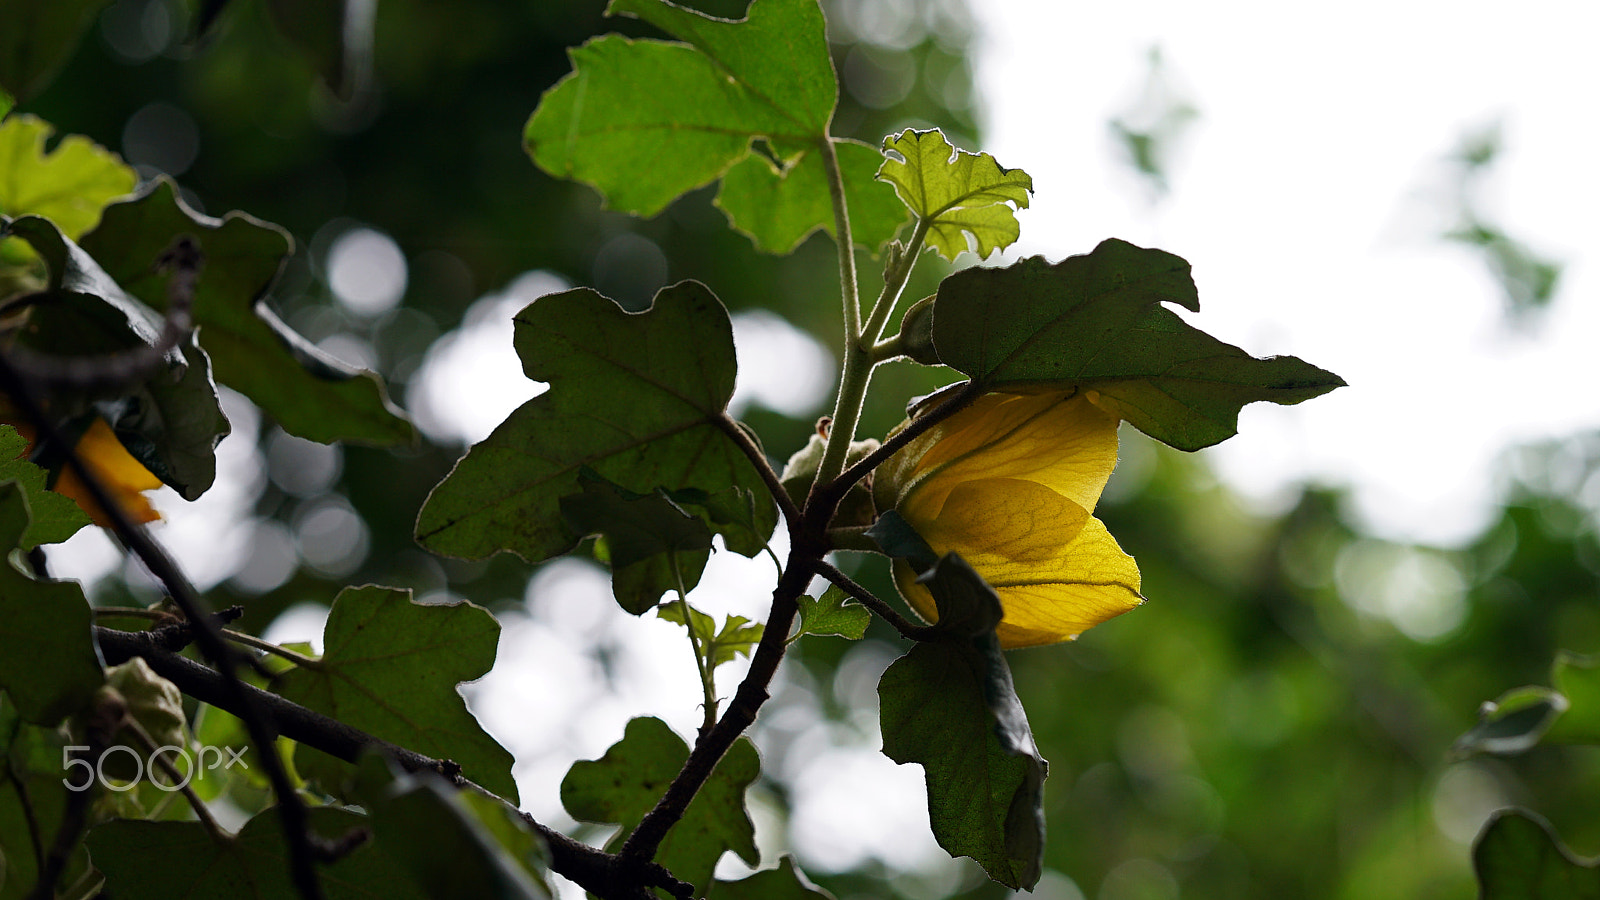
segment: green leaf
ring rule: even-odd
[[[28,441],[9,424],[0,423],[0,482],[13,481],[26,496],[26,504],[31,521],[14,546],[28,551],[41,544],[62,542],[90,523],[90,517],[69,497],[46,490],[47,472],[27,460]],[[0,537],[0,546],[12,547]]]
[[[49,847],[60,827],[62,818],[71,794],[66,783],[78,786],[86,782],[81,766],[74,766],[70,774],[63,771],[66,747],[76,742],[67,736],[65,728],[48,728],[26,724],[19,718],[17,709],[6,692],[0,690],[0,859],[5,865],[4,879],[0,881],[0,900],[23,900],[28,897],[38,876],[37,864],[42,848]],[[87,851],[81,844],[75,850],[62,879],[69,884],[90,871]]]
[[[0,5],[0,88],[21,100],[28,100],[44,89],[71,56],[85,30],[94,22],[96,15],[111,0],[8,0]]]
[[[782,167],[760,153],[752,153],[730,167],[723,176],[716,204],[725,211],[733,228],[747,235],[762,251],[777,254],[791,253],[804,239],[819,228],[835,238],[834,217],[824,163],[818,151],[809,148]],[[888,185],[874,179],[884,155],[867,144],[841,139],[834,142],[845,187],[854,243],[874,250],[891,240],[908,219],[907,210]]]
[[[1474,867],[1480,883],[1480,900],[1600,900],[1600,862],[1576,858],[1558,840],[1547,823],[1525,810],[1509,809],[1495,812],[1479,837],[1473,852]]]
[[[656,608],[657,617],[692,629],[711,670],[742,655],[749,656],[755,644],[759,642],[764,631],[764,625],[735,614],[726,618],[721,629],[717,629],[714,618],[689,605],[689,622],[684,621],[684,603],[668,602]]]
[[[61,139],[50,153],[44,150],[54,127],[34,116],[22,114],[0,122],[0,213],[14,218],[32,214],[50,219],[71,241],[79,238],[99,221],[103,207],[113,199],[133,190],[138,177],[120,158],[82,135],[69,135]],[[13,54],[3,47],[17,32],[13,30],[8,16],[0,36],[0,60],[10,60]],[[62,6],[82,5],[63,1]]]
[[[833,895],[811,883],[797,867],[792,856],[783,855],[777,868],[762,871],[737,881],[716,881],[707,895],[713,900],[833,900]]]
[[[1152,437],[1181,450],[1198,450],[1236,434],[1239,408],[1253,401],[1295,404],[1345,384],[1338,376],[1287,355],[1257,359],[1192,327],[1160,303],[1173,302],[1197,312],[1200,305],[1187,262],[1174,255],[1110,239],[1091,252],[1052,264],[1036,256],[1003,268],[972,268],[951,275],[941,284],[934,307],[933,340],[940,360],[990,389],[1079,388],[1091,391],[1097,405],[1127,420]]]
[[[757,499],[755,531],[736,524],[717,524],[733,550],[760,546],[776,526],[776,510],[756,469],[719,426],[733,389],[735,369],[731,324],[721,303],[703,284],[686,282],[661,290],[650,310],[631,314],[591,289],[578,289],[541,298],[516,315],[516,345],[528,378],[550,382],[551,389],[521,406],[484,441],[474,446],[424,503],[416,527],[417,540],[436,553],[478,559],[506,549],[533,563],[564,553],[577,545],[559,510],[559,498],[579,491],[578,472],[584,467],[633,492],[695,488],[711,495],[735,485]]]
[[[607,13],[638,17],[681,39],[682,43],[605,36],[568,51],[574,71],[547,91],[525,127],[525,146],[536,163],[550,174],[596,186],[612,207],[643,216],[654,216],[677,196],[724,177],[718,201],[736,227],[768,252],[786,252],[818,227],[832,231],[833,213],[820,152],[838,96],[821,10],[814,0],[753,0],[743,21],[722,20],[659,0],[613,0]],[[872,248],[889,239],[905,217],[871,181],[880,157],[866,148],[840,142],[838,151],[856,240]],[[773,161],[752,148],[756,140],[765,140]]]
[[[653,608],[662,595],[681,587],[686,592],[698,584],[712,544],[712,532],[702,519],[683,510],[663,493],[639,494],[620,487],[584,467],[578,477],[581,492],[561,497],[558,503],[563,517],[572,529],[575,540],[594,533],[604,536],[613,574],[613,593],[625,610],[637,616]]]
[[[202,249],[203,265],[194,300],[193,315],[205,347],[214,359],[216,379],[246,395],[293,435],[324,443],[336,441],[389,446],[414,440],[415,432],[385,397],[381,381],[373,373],[353,368],[325,354],[284,325],[263,302],[292,249],[292,241],[283,229],[236,211],[219,220],[193,212],[180,200],[175,184],[163,176],[130,199],[108,206],[100,226],[84,238],[83,245],[123,287],[157,310],[166,310],[166,282],[150,266],[180,235],[191,235]]]
[[[0,547],[8,557],[0,562],[0,647],[0,688],[9,692],[23,720],[43,725],[54,725],[87,705],[104,680],[103,667],[94,641],[92,614],[80,584],[74,581],[36,581],[17,570],[9,561],[9,550],[17,546],[29,528],[30,514],[27,493],[12,482],[0,484]]]
[[[367,586],[342,590],[334,602],[324,630],[324,656],[315,668],[299,667],[285,674],[279,683],[282,696],[389,741],[427,755],[459,762],[465,776],[513,802],[518,794],[510,771],[514,758],[481,728],[455,686],[485,675],[494,664],[500,628],[489,611],[465,601],[435,605],[417,604],[406,590]],[[309,772],[309,757],[325,758],[308,752],[302,758],[302,772]]]
[[[1021,231],[1014,210],[1028,207],[1032,178],[1020,169],[1004,169],[988,153],[973,154],[953,147],[940,130],[922,131],[908,130],[885,138],[883,148],[889,159],[882,164],[878,177],[892,184],[905,205],[929,227],[927,242],[946,259],[953,261],[960,252],[971,249],[982,259],[1014,243]]]
[[[91,829],[86,839],[95,864],[106,876],[107,892],[122,900],[169,900],[181,897],[247,897],[256,900],[295,900],[301,896],[291,883],[282,828],[276,808],[252,817],[233,840],[216,842],[200,823],[115,820]],[[382,900],[386,898],[425,899],[396,856],[368,843],[330,865],[320,865],[316,868],[326,900]],[[337,839],[351,829],[369,827],[369,817],[330,806],[308,809],[310,825],[322,838]]]
[[[96,403],[94,411],[106,418],[126,449],[152,473],[192,501],[209,489],[215,478],[215,446],[230,430],[211,379],[209,358],[191,339],[167,351],[164,360],[138,382],[121,389],[121,398]],[[32,306],[24,336],[29,348],[59,359],[119,353],[159,344],[164,324],[162,316],[130,294],[82,247],[72,242],[48,219],[30,215],[11,222],[8,230],[30,242],[50,271],[48,298]],[[81,414],[94,394],[84,394],[68,405],[60,396],[54,398],[61,412]],[[148,271],[160,254],[159,249],[143,263]]]
[[[15,103],[15,99],[8,93],[4,89],[0,89],[0,119],[4,119],[14,107]]]
[[[653,807],[689,756],[689,746],[658,718],[635,718],[626,727],[624,737],[599,760],[575,762],[561,784],[561,799],[569,814],[582,821],[622,825],[607,847],[618,847]],[[749,740],[741,737],[728,751],[687,808],[682,819],[666,834],[655,859],[679,878],[696,886],[698,896],[709,885],[717,860],[730,849],[752,867],[759,859],[754,840],[754,829],[743,804],[746,790],[760,774],[759,756]]]
[[[1553,665],[1552,685],[1568,702],[1568,708],[1552,726],[1546,737],[1548,741],[1566,743],[1600,744],[1600,655],[1583,655],[1564,650],[1559,652]]]
[[[468,794],[447,785],[441,778],[426,774],[399,778],[387,794],[372,804],[373,825],[380,848],[414,878],[427,897],[496,900],[549,900],[551,894],[528,874],[524,863],[507,850],[467,801]]]
[[[951,856],[971,856],[992,879],[1013,888],[1031,889],[1040,878],[1043,849],[1042,787],[1047,768],[1036,747],[993,628],[998,619],[999,597],[958,557],[951,553],[923,576],[940,607],[940,625],[949,638],[919,643],[886,670],[879,683],[883,752],[897,763],[920,763],[925,769],[931,826],[938,842]],[[986,627],[971,637],[964,637],[986,621]]]
[[[852,640],[860,640],[871,623],[871,613],[864,607],[851,600],[848,594],[836,586],[830,585],[818,599],[803,595],[799,599],[800,628],[796,636],[807,634],[840,636]]]

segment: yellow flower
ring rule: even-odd
[[[897,509],[938,555],[956,551],[997,591],[1005,611],[996,633],[1003,648],[1027,647],[1063,641],[1142,603],[1138,566],[1091,513],[1116,463],[1118,419],[1072,391],[1029,394],[988,394],[924,433],[885,462],[874,475],[874,495],[879,510]],[[937,617],[934,600],[905,559],[894,562],[895,583],[908,602],[929,621]]]
[[[143,492],[161,487],[162,482],[127,452],[104,419],[96,418],[77,443],[76,452],[127,515],[135,522],[146,523],[160,519],[161,515],[149,503]],[[112,524],[103,509],[96,503],[75,469],[66,465],[51,490],[74,499],[96,524],[109,528]],[[33,426],[7,421],[27,440],[31,452],[35,435]]]

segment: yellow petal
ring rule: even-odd
[[[161,487],[161,481],[129,454],[104,420],[97,418],[79,441],[76,448],[79,457],[91,470],[124,512],[136,522],[149,522],[162,518],[141,492]],[[76,471],[70,465],[63,470],[53,490],[76,500],[96,524],[106,527],[111,525],[109,518],[92,497]]]
[[[958,552],[998,592],[1006,613],[997,633],[1004,648],[1024,647],[1072,639],[1089,628],[1141,604],[1138,566],[1083,506],[1034,481],[990,478],[956,485],[937,509],[913,502],[900,510],[937,553]],[[896,562],[896,583],[918,612],[930,620],[937,618],[934,603],[926,588],[916,584],[909,564]]]
[[[909,499],[912,494],[927,493],[919,502],[939,505],[957,484],[988,478],[1018,478],[1038,483],[1092,511],[1117,461],[1117,420],[1081,397],[1059,392],[1036,394],[988,394],[934,428],[903,451],[906,459],[915,459],[913,471],[901,474],[900,499]]]

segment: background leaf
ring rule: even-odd
[[[1474,866],[1480,882],[1480,900],[1597,900],[1600,896],[1600,869],[1595,860],[1578,860],[1558,840],[1544,821],[1523,810],[1509,809],[1495,813],[1480,835],[1473,851]]]
[[[465,601],[435,605],[415,604],[407,590],[367,586],[342,590],[335,600],[323,632],[325,654],[315,669],[300,667],[284,675],[279,683],[282,696],[413,751],[459,763],[465,776],[515,803],[518,791],[511,776],[512,756],[481,728],[455,686],[482,676],[493,666],[500,628],[489,611]],[[309,773],[310,759],[332,760],[308,749],[298,756],[302,773]]]
[[[20,115],[0,121],[0,214],[11,216],[36,215],[50,219],[69,239],[76,240],[100,220],[102,208],[114,198],[132,191],[138,181],[135,172],[118,157],[82,135],[66,135],[48,153],[44,150],[54,127],[34,116]],[[15,27],[7,9],[0,12],[0,71],[16,57],[4,45],[25,32]],[[23,3],[27,6],[84,6],[67,0],[55,3]]]
[[[600,760],[575,762],[561,784],[561,801],[573,818],[595,823],[617,823],[623,827],[607,846],[619,846],[659,800],[661,794],[688,758],[689,746],[660,720],[647,717],[630,720],[622,740],[612,746]],[[750,866],[758,863],[753,826],[745,809],[744,794],[760,773],[759,757],[749,740],[741,737],[730,749],[661,844],[655,860],[701,892],[707,888],[717,861],[730,848]]]
[[[739,881],[716,881],[707,895],[715,900],[833,900],[833,895],[809,882],[796,866],[792,856],[786,855],[781,858],[778,868],[761,871]]]
[[[13,482],[0,484],[0,547],[8,557],[0,562],[0,646],[7,648],[0,655],[0,688],[9,692],[24,721],[51,726],[86,706],[105,679],[101,662],[92,634],[92,614],[80,584],[74,581],[37,581],[19,572],[9,560],[10,549],[17,547],[29,525],[27,493]]]
[[[15,546],[27,551],[40,544],[62,542],[90,523],[89,517],[73,499],[46,489],[47,472],[27,460],[28,442],[11,425],[0,423],[0,482],[11,481],[26,495],[26,506],[30,520]],[[8,546],[0,537],[0,545]]]
[[[1176,256],[1113,239],[1101,243],[1093,252],[1053,264],[1034,256],[1004,268],[972,268],[950,275],[940,286],[934,308],[933,337],[939,360],[991,388],[1026,388],[1029,384],[1074,385],[1097,392],[1095,404],[1125,419],[1150,436],[1181,450],[1198,450],[1236,434],[1238,409],[1252,401],[1294,404],[1345,384],[1338,376],[1287,355],[1258,359],[1193,327],[1159,304],[1172,301],[1197,312],[1199,303],[1187,262]]]
[[[951,262],[961,251],[972,249],[981,259],[1014,243],[1021,231],[1014,210],[1027,207],[1033,179],[1020,169],[1004,169],[987,153],[974,154],[954,148],[939,130],[919,131],[910,129],[884,139],[883,148],[890,157],[882,166],[878,177],[892,184],[903,201],[919,219],[930,222],[927,243]],[[969,248],[968,235],[974,244]]]
[[[387,446],[414,440],[415,432],[387,400],[377,375],[349,366],[325,354],[284,326],[263,303],[293,246],[288,234],[278,227],[235,211],[219,220],[197,214],[183,204],[172,181],[160,177],[136,196],[107,208],[100,226],[84,238],[84,246],[122,286],[156,310],[166,310],[165,280],[150,268],[178,235],[191,235],[205,255],[192,311],[204,346],[214,359],[216,379],[246,395],[293,435],[328,444],[334,440]]]
[[[0,87],[22,101],[30,99],[46,86],[71,56],[84,32],[94,22],[96,14],[111,0],[7,0],[0,8]]]
[[[58,831],[70,794],[63,769],[64,750],[72,741],[63,728],[34,726],[22,721],[8,693],[0,689],[0,858],[4,859],[6,870],[0,884],[0,900],[23,900],[29,896],[37,878],[40,847],[48,847]],[[73,882],[90,869],[87,851],[80,845],[73,853],[63,878]],[[77,787],[85,781],[81,767],[75,766],[69,782]]]
[[[380,847],[421,885],[423,893],[430,898],[483,898],[487,900],[549,900],[550,893],[529,875],[523,862],[513,856],[464,800],[468,794],[447,785],[441,778],[427,774],[399,779],[391,790],[372,804],[373,825]]]
[[[979,863],[991,879],[1013,888],[1032,889],[1040,877],[1044,850],[1043,783],[1048,767],[1038,752],[993,628],[999,617],[999,597],[957,556],[947,555],[924,577],[940,608],[940,627],[950,631],[950,638],[919,643],[887,668],[879,683],[883,752],[897,763],[920,763],[925,770],[931,826],[940,845],[953,856],[969,856]],[[992,603],[975,603],[951,593],[973,595],[987,592]],[[974,627],[986,622],[986,628],[971,636]]]
[[[712,493],[734,485],[758,498],[756,532],[735,524],[719,524],[715,530],[730,535],[729,547],[747,548],[772,534],[777,513],[753,465],[716,425],[733,391],[735,368],[731,323],[719,300],[703,284],[686,282],[661,290],[650,310],[632,315],[592,290],[578,289],[541,298],[516,315],[516,345],[528,378],[550,381],[550,391],[525,403],[462,459],[430,495],[417,520],[417,539],[434,552],[477,559],[506,549],[529,561],[540,561],[570,550],[577,543],[560,514],[559,499],[578,490],[578,471],[587,466],[609,481],[636,492],[693,488]]]

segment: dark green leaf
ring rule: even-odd
[[[865,607],[853,602],[847,594],[836,586],[830,585],[818,599],[805,596],[799,597],[799,614],[801,622],[798,634],[833,635],[855,640],[862,638],[871,622],[871,614]]]
[[[992,626],[973,638],[951,638],[919,643],[887,669],[879,683],[883,752],[897,763],[920,763],[925,769],[931,826],[938,842],[949,854],[973,857],[993,879],[1013,888],[1031,889],[1040,878],[1043,848],[1042,788],[1047,766],[1039,755]],[[931,572],[930,588],[941,605],[941,626],[948,615],[960,614],[939,596],[955,582],[978,580],[959,589],[969,592],[988,587],[956,557],[949,554]]]
[[[299,667],[285,674],[278,685],[283,696],[369,733],[427,755],[460,763],[464,775],[499,795],[515,800],[517,793],[510,771],[514,758],[485,732],[468,710],[456,685],[483,676],[493,666],[500,628],[486,609],[463,601],[435,606],[412,602],[409,591],[369,586],[345,589],[336,597],[324,630],[324,656],[316,668]],[[302,772],[309,772],[310,757],[324,758],[308,752],[303,759]]]
[[[1496,812],[1479,836],[1473,855],[1474,865],[1480,884],[1480,900],[1600,900],[1600,868],[1595,860],[1579,860],[1560,843],[1546,822],[1523,810],[1509,809]]]
[[[689,747],[663,721],[654,718],[634,718],[627,726],[624,737],[599,760],[575,762],[561,784],[561,799],[569,814],[582,821],[622,825],[609,846],[619,846],[657,802],[688,757]],[[730,849],[752,867],[758,863],[753,826],[743,804],[746,790],[760,774],[759,760],[755,747],[743,737],[733,745],[663,841],[655,860],[702,893],[710,882],[717,860]]]
[[[816,149],[808,149],[781,170],[773,160],[754,152],[726,170],[716,202],[728,215],[732,227],[750,237],[759,249],[773,254],[788,254],[819,227],[836,238],[833,212],[823,159]],[[844,181],[854,243],[874,250],[891,240],[908,219],[908,211],[888,185],[873,178],[885,158],[877,149],[854,141],[836,140],[835,148]]]
[[[87,705],[105,678],[93,636],[91,611],[80,585],[74,581],[37,581],[21,573],[9,562],[9,554],[28,529],[30,515],[25,491],[13,483],[0,484],[0,548],[8,558],[0,561],[0,648],[0,688],[9,692],[23,720],[43,725],[54,725]]]
[[[132,191],[138,176],[116,156],[82,135],[69,135],[61,139],[49,153],[44,152],[53,127],[34,116],[22,115],[0,122],[0,213],[14,218],[32,214],[50,219],[69,239],[76,240],[99,221],[103,207],[114,198]],[[0,71],[14,58],[4,45],[19,34],[10,27],[9,17],[0,10]],[[71,7],[84,5],[68,0],[57,3],[47,0],[41,6]]]
[[[283,325],[263,302],[293,246],[289,236],[280,228],[236,211],[219,220],[197,214],[184,206],[172,181],[161,177],[136,196],[107,208],[100,226],[84,238],[84,247],[127,289],[155,309],[164,310],[168,301],[164,278],[152,270],[152,264],[179,235],[190,235],[199,243],[204,259],[192,310],[204,347],[214,360],[216,379],[248,396],[291,434],[327,444],[335,440],[388,446],[414,440],[414,430],[387,401],[378,377],[329,357]]]
[[[4,89],[0,89],[0,120],[7,116],[15,105],[15,99],[8,93]]]
[[[933,339],[940,360],[990,388],[1077,387],[1094,392],[1095,403],[1178,450],[1197,450],[1236,434],[1238,410],[1246,403],[1263,400],[1292,405],[1345,384],[1338,376],[1290,356],[1257,359],[1190,326],[1160,303],[1173,302],[1198,311],[1198,300],[1187,262],[1174,255],[1108,239],[1088,255],[1071,257],[1053,265],[1035,256],[1001,269],[975,268],[953,274],[941,284],[934,310]]]
[[[906,559],[918,573],[932,568],[938,560],[938,556],[915,529],[896,510],[890,509],[883,513],[865,533],[877,543],[884,553],[892,557]]]
[[[809,882],[795,864],[792,856],[784,855],[777,868],[761,871],[738,881],[715,881],[708,895],[713,900],[833,900],[833,895]]]
[[[25,900],[37,879],[40,847],[48,847],[59,829],[70,794],[68,784],[79,786],[87,784],[82,766],[74,766],[70,773],[63,770],[66,747],[76,741],[68,737],[65,729],[24,724],[6,691],[0,691],[0,858],[6,868],[0,883],[0,897],[4,900]],[[63,880],[73,882],[90,870],[87,850],[81,845],[75,849]]]
[[[5,0],[0,6],[0,88],[22,101],[30,99],[45,88],[71,56],[84,32],[94,22],[96,14],[111,0]]]
[[[372,804],[373,825],[379,848],[415,879],[425,895],[435,900],[548,900],[551,894],[528,874],[524,863],[509,852],[466,801],[467,794],[447,785],[441,778],[427,774],[400,778],[386,795]]]
[[[256,900],[297,900],[301,896],[290,881],[282,827],[275,808],[252,817],[232,841],[215,842],[200,823],[115,820],[91,829],[87,839],[95,865],[105,874],[108,894],[123,900],[247,897]],[[393,854],[368,843],[333,864],[316,867],[327,900],[377,900],[425,898]],[[309,809],[310,826],[323,838],[335,840],[354,828],[369,827],[368,817],[329,806]]]
[[[954,148],[940,131],[906,131],[886,137],[882,148],[890,158],[883,163],[878,177],[892,184],[905,205],[928,226],[927,243],[946,259],[953,261],[960,252],[971,249],[982,259],[1014,243],[1021,231],[1014,210],[1028,207],[1033,180],[1023,170],[1002,168],[989,153],[974,154]]]
[[[15,545],[26,551],[40,544],[62,542],[90,523],[89,517],[74,500],[46,489],[46,472],[26,459],[28,443],[12,426],[0,423],[0,482],[12,481],[26,494],[30,523]]]
[[[506,549],[532,562],[568,552],[576,543],[560,514],[559,498],[578,492],[578,471],[587,466],[609,481],[636,492],[693,488],[712,494],[733,485],[758,498],[756,530],[720,523],[715,530],[729,534],[729,546],[747,549],[772,534],[777,513],[754,466],[718,426],[733,390],[735,370],[731,325],[722,303],[701,284],[686,282],[661,290],[649,311],[631,314],[592,290],[579,289],[540,298],[516,316],[516,345],[528,378],[551,382],[550,390],[523,405],[463,459],[427,499],[417,522],[417,539],[434,552],[477,559]]]
[[[613,591],[623,608],[636,616],[650,610],[664,593],[679,589],[686,592],[698,584],[712,544],[712,531],[700,517],[688,513],[661,492],[646,495],[627,491],[584,467],[577,478],[582,491],[559,498],[559,507],[576,540],[592,533],[604,536],[613,574]]]

